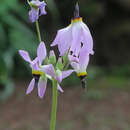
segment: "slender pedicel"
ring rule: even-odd
[[[41,36],[39,26],[38,19],[36,22],[36,27],[38,38],[39,42],[43,41],[41,40]]]

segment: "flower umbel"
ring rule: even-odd
[[[26,92],[26,94],[32,93],[31,92],[34,88],[35,84],[39,85],[38,86],[38,94],[40,98],[43,98],[44,95],[46,90],[47,80],[48,79],[52,80],[53,78],[57,80],[58,82],[58,84],[57,89],[61,92],[63,92],[62,87],[61,89],[60,84],[64,78],[68,77],[73,71],[73,70],[62,71],[59,69],[58,68],[55,70],[52,64],[44,65],[42,65],[43,60],[46,58],[46,48],[44,42],[41,42],[38,47],[37,52],[37,56],[32,62],[31,59],[27,51],[21,50],[19,50],[19,54],[21,55],[23,59],[29,63],[30,63],[30,66],[32,70],[33,79],[31,81]],[[54,52],[53,53],[55,56]]]
[[[77,56],[78,56],[79,52],[80,52],[81,48],[86,48],[88,53],[91,54],[95,53],[93,51],[93,40],[90,32],[89,29],[85,23],[83,22],[81,17],[78,17],[78,11],[77,13],[78,9],[77,10],[78,6],[79,5],[76,5],[75,12],[76,10],[75,16],[72,20],[70,25],[68,27],[61,29],[58,31],[55,39],[51,45],[52,46],[58,45],[58,48],[61,56],[62,56],[69,51],[72,55]]]
[[[38,47],[37,52],[37,56],[32,62],[31,59],[27,51],[21,50],[19,50],[19,54],[21,55],[23,59],[29,63],[30,63],[30,66],[32,70],[33,79],[31,81],[27,89],[26,94],[32,93],[31,92],[34,88],[35,84],[39,85],[38,86],[38,94],[40,98],[43,98],[44,94],[45,94],[47,82],[47,78],[51,79],[51,77],[47,74],[49,73],[45,73],[49,70],[50,70],[50,66],[52,65],[45,65],[41,66],[45,69],[43,71],[40,67],[42,63],[46,56],[46,49],[44,43],[45,42],[41,42]],[[62,93],[63,91],[60,87],[59,85],[58,88]],[[50,74],[51,76],[51,71]]]
[[[40,43],[37,49],[37,55],[35,59],[31,61],[31,59],[28,52],[23,50],[19,50],[19,53],[24,60],[29,63],[32,71],[32,75],[33,77],[26,91],[26,94],[30,94],[36,85],[38,88],[38,96],[43,99],[46,89],[47,85],[47,81],[48,79],[52,81],[53,90],[52,103],[52,112],[51,117],[50,130],[55,130],[56,118],[57,104],[58,90],[63,93],[63,89],[60,86],[62,80],[70,75],[75,71],[76,72],[78,77],[80,78],[82,83],[82,87],[85,88],[86,84],[86,78],[87,74],[86,70],[89,62],[89,57],[91,53],[91,55],[94,53],[93,48],[93,40],[89,29],[86,24],[82,21],[82,17],[80,17],[79,12],[79,8],[78,3],[76,4],[73,19],[71,20],[71,24],[65,28],[59,30],[57,33],[56,37],[51,45],[52,46],[58,45],[58,47],[60,54],[58,58],[56,56],[53,50],[51,50],[49,56],[47,56],[47,53],[45,45],[41,38],[39,25],[38,22],[39,16],[47,14],[46,13],[45,9],[46,5],[47,4],[43,1],[37,0],[30,0],[32,1],[27,0],[29,5],[30,5],[31,9],[29,12],[29,18],[31,22],[36,24],[36,28],[39,42]],[[68,69],[70,64],[72,68],[73,69]]]
[[[39,16],[43,15],[47,15],[46,14],[45,8],[46,4],[44,1],[40,2],[39,0],[31,0],[33,1],[29,2],[29,4],[31,8],[31,10],[29,12],[29,18],[32,23],[38,20]]]

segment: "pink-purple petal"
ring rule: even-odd
[[[67,77],[72,74],[73,71],[74,73],[74,70],[68,70],[66,71],[62,71],[62,79],[66,78]]]
[[[39,63],[38,62],[38,57],[37,57],[30,63],[33,64]]]
[[[47,80],[42,80],[44,79],[40,78],[38,84],[38,96],[41,98],[43,98],[44,95],[46,90]]]
[[[73,69],[77,72],[78,72],[80,68],[79,63],[73,62],[71,62],[71,65]]]
[[[33,78],[30,83],[26,91],[26,95],[27,94],[31,93],[34,88],[35,83],[35,79]]]
[[[46,55],[46,48],[44,42],[41,42],[38,47],[37,51],[37,55],[39,62],[40,66],[41,65],[43,60],[45,59]]]
[[[59,74],[56,78],[59,84],[60,83],[62,82],[62,74],[63,73]]]
[[[85,71],[87,67],[89,62],[89,54],[86,49],[87,48],[82,48],[82,49],[79,56],[79,60],[80,68],[84,69]]]
[[[78,56],[79,53],[81,48],[81,27],[79,23],[74,23],[72,27],[72,40],[73,38],[72,43],[70,50],[71,51],[72,51],[75,56]]]
[[[42,15],[46,15],[47,13],[45,9],[46,4],[43,0],[43,3],[42,1],[39,7],[40,11],[40,17]]]
[[[19,50],[19,53],[24,60],[30,63],[31,61],[30,57],[27,51],[21,50]]]
[[[37,9],[31,8],[31,10],[29,12],[29,18],[32,23],[34,23],[37,19],[38,21],[39,15],[39,10]]]
[[[36,64],[30,64],[30,67],[34,70],[40,70],[38,63],[34,63]]]
[[[79,58],[71,55],[68,55],[69,61],[72,62],[77,62],[78,63],[79,62]]]
[[[37,57],[30,63],[30,67],[35,70],[39,70],[38,59],[38,57]]]
[[[54,78],[56,77],[54,68],[52,64],[48,64],[50,65],[45,65],[41,66],[41,70],[47,74]]]
[[[88,53],[93,55],[94,54],[93,47],[93,41],[90,31],[82,27],[82,41],[84,45],[84,47],[86,47],[88,51]]]
[[[61,92],[63,93],[64,91],[58,83],[57,89]]]
[[[67,52],[71,45],[72,38],[71,33],[71,26],[68,26],[68,27],[61,29],[58,31],[55,39],[51,45],[52,46],[58,45],[58,48],[60,52],[61,57],[62,56]]]

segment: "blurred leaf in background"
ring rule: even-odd
[[[27,10],[25,10],[23,4],[20,4],[18,0],[11,0],[13,1],[7,0],[5,0],[1,2],[0,7],[0,62],[0,85],[1,89],[0,90],[0,99],[5,100],[3,99],[7,99],[8,96],[10,96],[14,89],[13,90],[14,86],[12,81],[12,77],[15,73],[17,75],[18,70],[22,70],[21,69],[16,63],[19,62],[20,58],[18,55],[18,51],[19,49],[23,49],[29,51],[31,55],[35,54],[36,50],[37,43],[36,36],[30,29],[27,25],[28,18],[27,14],[28,14]]]

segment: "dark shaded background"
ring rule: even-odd
[[[129,99],[130,99],[129,93],[130,83],[129,79],[130,79],[130,0],[80,0],[78,1],[80,8],[80,14],[83,18],[83,20],[89,27],[93,37],[94,41],[94,50],[95,52],[94,56],[91,56],[90,64],[88,68],[88,79],[87,83],[88,89],[88,93],[79,93],[79,98],[75,99],[79,104],[81,98],[81,106],[85,104],[84,99],[88,100],[87,109],[89,106],[98,107],[93,105],[101,102],[101,108],[103,112],[102,117],[99,115],[92,116],[90,112],[99,113],[102,111],[96,111],[95,109],[87,112],[86,109],[78,108],[80,109],[76,114],[85,113],[90,113],[88,119],[85,115],[85,119],[80,119],[79,124],[82,126],[76,126],[80,128],[78,129],[86,130],[90,123],[90,129],[94,130],[93,126],[91,129],[91,118],[94,119],[95,117],[95,124],[97,124],[96,130],[101,129],[110,130],[114,128],[129,130],[130,128],[129,124],[130,118],[127,118],[127,115],[130,115],[130,111],[127,111],[128,108],[130,109]],[[23,102],[21,108],[29,102],[24,102],[28,97],[25,98],[24,94],[28,84],[28,82],[31,78],[31,71],[27,64],[24,62],[18,54],[18,50],[21,49],[27,50],[31,55],[31,57],[35,57],[36,52],[36,48],[38,44],[37,36],[36,34],[35,25],[30,23],[28,17],[28,12],[30,8],[25,0],[5,0],[0,2],[0,99],[1,103],[4,103],[2,109],[5,110],[7,103],[16,105],[17,103]],[[47,15],[40,17],[39,21],[41,32],[42,38],[45,42],[48,48],[48,52],[51,48],[49,46],[55,37],[57,30],[61,28],[66,27],[70,22],[73,15],[74,7],[76,3],[76,0],[46,0],[47,6]],[[74,89],[75,93],[71,90],[67,97],[73,98],[70,95],[76,96],[76,92],[81,91],[80,85],[80,81],[74,74],[68,78],[64,81],[62,86],[70,86],[67,90],[68,93],[68,89]],[[113,117],[111,107],[109,111],[107,111],[107,108],[102,109],[107,101],[109,103],[105,105],[110,106],[114,107],[118,109],[117,115],[113,115],[116,117],[114,121],[123,117],[124,120],[114,122],[115,126],[108,124],[102,121],[105,117],[106,111],[110,120],[106,120],[106,122],[110,122]],[[10,126],[4,125],[7,127],[0,127],[0,130],[10,130],[10,128],[14,129],[11,125],[11,121]],[[72,126],[76,123],[75,123],[72,115],[72,124],[66,129],[70,130],[76,128]],[[13,115],[17,114],[7,110],[9,115],[12,113],[12,120],[18,119]],[[11,120],[10,118],[6,117],[3,110],[3,115],[5,122]],[[87,120],[87,125],[82,125],[82,120]],[[65,101],[64,108],[66,105],[66,101],[71,99],[64,99]],[[58,49],[55,46],[55,50],[58,55]],[[24,127],[18,127],[14,128],[17,130]],[[50,96],[47,96],[45,100],[49,100]],[[118,107],[124,106],[121,110],[121,112]],[[19,102],[19,96],[15,95],[22,95]],[[100,122],[97,122],[98,118],[101,118]],[[36,99],[36,92],[35,95],[32,99]],[[110,95],[114,95],[114,100],[112,103],[113,97]],[[76,89],[72,86],[79,86]],[[42,127],[39,127],[38,130],[42,130]],[[27,113],[30,106],[28,104]],[[105,95],[109,96],[106,98],[103,96]],[[121,105],[119,101],[125,104]],[[26,124],[24,121],[20,124]],[[103,124],[104,127],[98,127]],[[117,103],[117,106],[113,106],[113,105]],[[24,129],[30,130],[28,127]],[[69,102],[70,106],[71,109],[71,102]],[[59,122],[62,121],[59,117]],[[95,99],[91,101],[88,99]],[[31,106],[36,105],[32,103]],[[27,84],[23,83],[27,81]],[[122,121],[124,123],[121,126]],[[49,127],[45,127],[46,130]],[[124,114],[127,110],[126,115]],[[16,124],[15,120],[13,123]],[[37,101],[38,105],[39,100]],[[19,111],[22,113],[22,110]],[[0,122],[2,122],[1,118]]]

